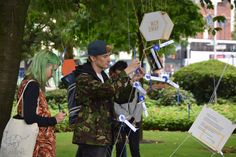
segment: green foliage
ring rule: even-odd
[[[213,1],[211,0],[200,0],[201,7],[205,8],[206,7],[208,9],[214,9]],[[236,0],[235,0],[231,3],[232,0],[227,0],[230,4],[231,5],[231,9],[235,8],[234,7],[232,3],[234,3],[235,6],[236,4]]]
[[[171,87],[167,87],[159,90],[153,90],[150,92],[148,94],[150,98],[156,100],[156,104],[159,105],[167,106],[180,105],[185,105],[189,104],[196,103],[196,102],[191,92],[186,91],[182,89],[177,90],[177,89]],[[179,99],[179,103],[178,101]]]
[[[158,105],[156,100],[152,99],[148,96],[146,96],[145,101],[146,106],[147,108],[154,107]]]
[[[181,87],[186,90],[188,90],[192,92],[198,102],[207,102],[209,101],[214,89],[214,81],[216,86],[218,81],[219,80],[224,68],[225,68],[227,64],[227,67],[220,83],[217,92],[217,96],[221,98],[227,99],[231,97],[236,95],[236,68],[228,64],[215,60],[211,60],[202,62],[192,64],[186,67],[182,68],[174,74],[174,82],[178,82],[180,86]]]
[[[149,116],[143,118],[143,128],[146,130],[175,130],[184,131],[188,130],[201,110],[203,106],[199,106],[193,103],[189,104],[191,110],[188,110],[188,106],[184,102],[180,105],[170,106],[160,106],[157,101],[158,100],[153,100],[147,97],[145,101],[146,105],[148,109]],[[61,109],[68,114],[68,110],[67,106],[65,90],[58,90],[54,91],[47,92],[47,99],[49,102],[49,107],[52,116],[56,115],[59,111],[58,103],[60,105]],[[235,103],[230,102],[232,101],[220,99],[218,104],[209,105],[211,108],[233,121],[236,121],[236,107]],[[69,126],[69,117],[67,116],[65,120],[55,126],[57,132],[64,132],[73,131],[73,126]],[[12,115],[16,115],[16,105],[15,102],[12,111]],[[235,101],[235,97],[231,97],[234,99]],[[168,88],[168,92],[170,92],[169,90]]]
[[[167,5],[160,0],[155,1],[127,0],[114,1],[106,0],[101,1],[73,0],[64,1],[52,0],[48,1],[42,0],[32,0],[28,12],[28,16],[26,22],[24,41],[24,57],[30,57],[42,47],[42,45],[49,49],[54,48],[61,51],[68,47],[79,47],[84,50],[89,41],[96,39],[103,39],[114,46],[113,52],[117,53],[121,50],[129,50],[133,47],[138,47],[145,44],[140,35],[139,26],[144,14],[148,12],[159,11],[166,11],[174,23],[174,27],[172,33],[171,38],[179,42],[183,38],[196,35],[197,32],[203,31],[204,21],[197,5],[190,0],[186,0],[180,3],[175,0],[169,0]],[[173,48],[164,48],[166,53],[166,51],[173,52]],[[143,53],[141,49],[139,53]]]
[[[143,121],[143,126],[144,130],[171,130],[171,131],[175,130],[186,131],[189,129],[199,113],[201,111],[202,107],[195,104],[191,104],[191,109],[189,113],[186,105],[176,106],[171,106],[173,107],[168,106],[152,107],[148,108],[148,110],[149,116],[144,118]],[[210,107],[227,118],[235,122],[236,118],[236,106],[232,104],[223,105],[215,104],[214,105],[210,105]],[[190,116],[187,114],[190,113]]]
[[[194,103],[193,104],[194,100],[189,99],[189,100],[181,103],[181,105],[169,106],[161,106],[159,101],[151,99],[147,97],[145,102],[148,109],[149,116],[143,119],[143,126],[145,130],[179,130],[184,131],[188,130],[201,110],[202,106],[199,106]],[[58,111],[58,105],[53,102],[58,102],[63,110],[68,114],[67,102],[63,102],[66,97],[66,90],[62,89],[61,90],[51,91],[47,95],[49,102],[50,110],[54,116]],[[218,104],[211,105],[212,108],[225,116],[234,122],[236,119],[236,106],[232,102],[228,100],[224,100],[220,99]],[[68,115],[65,120],[61,123],[56,125],[56,131],[60,132],[71,131],[74,129],[68,125]],[[176,90],[171,88],[166,88],[166,92],[170,94],[170,95],[175,94]],[[182,95],[190,95],[190,99],[192,94],[183,90],[180,90]],[[56,100],[51,100],[54,98],[59,100],[61,99],[63,103],[60,103]],[[188,112],[188,104],[191,105],[191,110]],[[165,100],[167,94],[163,96],[162,100]],[[175,98],[172,99],[174,105],[176,102]],[[190,113],[190,118],[188,114]],[[65,97],[63,100],[63,96]]]
[[[211,0],[200,0],[200,3],[203,8],[206,7],[209,9],[214,9],[214,6]]]
[[[74,35],[76,21],[75,21],[77,13],[79,6],[78,0],[69,0],[65,1],[51,0],[31,0],[31,2],[28,11],[28,15],[26,20],[24,37],[23,46],[23,53],[22,58],[29,58],[36,52],[40,50],[43,46],[47,49],[51,50],[53,48],[62,51],[67,47],[72,45],[74,47],[77,41]]]
[[[64,120],[60,123],[55,126],[56,133],[57,132],[64,132],[73,131],[73,129],[70,125],[69,127],[69,116],[66,116],[65,120]],[[59,111],[58,105],[50,103],[49,104],[49,108],[51,112],[52,115],[56,115]],[[67,103],[62,103],[64,104],[60,104],[61,109],[68,114],[68,112]],[[51,102],[53,102],[52,100]]]
[[[53,106],[55,104],[61,104],[59,105],[67,103],[67,90],[65,89],[59,89],[55,90],[46,92],[46,99],[50,106],[51,105]]]
[[[65,89],[59,89],[55,90],[46,92],[46,98],[49,106],[50,112],[51,110],[52,115],[55,115],[61,110],[67,113],[67,115],[68,115],[67,96],[67,90]],[[55,126],[55,130],[58,132],[62,132],[73,131],[72,129],[73,128],[69,126],[69,116],[67,116],[66,116],[65,120]]]
[[[224,104],[236,104],[236,96],[233,96],[228,99],[218,98],[217,100],[217,104],[221,105]]]
[[[174,28],[172,32],[171,38],[176,40],[177,41],[183,40],[181,39],[190,37],[195,36],[197,32],[202,32],[204,29],[204,21],[202,15],[200,14],[200,10],[196,3],[190,0],[186,1],[181,1],[181,3],[178,2],[180,1],[168,1],[168,6],[170,7],[167,7],[166,11],[169,15],[174,24]],[[180,14],[177,13],[181,12],[181,14]],[[177,16],[176,16],[177,14],[179,15]],[[182,29],[182,33],[181,31]]]

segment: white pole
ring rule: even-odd
[[[190,44],[191,44],[190,41],[187,47],[187,65],[191,64],[190,63],[190,59],[191,53]]]
[[[214,59],[216,59],[216,52],[217,38],[217,32],[215,32],[214,39],[213,39],[214,53]],[[213,1],[214,5],[214,17],[218,16],[217,15],[217,10],[218,0],[215,0]],[[215,97],[214,98],[216,104],[217,101],[217,93],[215,89],[214,92]],[[217,26],[217,21],[215,21],[214,24],[214,28],[218,27]],[[215,88],[215,82],[216,84],[215,76],[214,78],[214,90]]]
[[[214,59],[216,59],[216,52],[217,38],[217,33],[216,31],[213,39],[214,56]],[[218,16],[217,15],[217,7],[218,1],[214,1],[213,4],[214,2],[214,17]],[[214,24],[214,28],[218,27],[217,26],[217,21],[215,21]]]

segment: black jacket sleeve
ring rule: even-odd
[[[54,126],[57,122],[55,117],[43,117],[36,114],[37,104],[38,106],[39,89],[39,85],[37,82],[33,81],[34,82],[30,82],[26,88],[23,97],[23,114],[26,123],[29,124],[37,123],[39,127],[43,127]]]

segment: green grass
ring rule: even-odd
[[[212,153],[203,145],[191,136],[186,132],[178,132],[156,131],[144,131],[144,139],[147,140],[156,141],[160,141],[158,142],[157,142],[141,144],[140,147],[141,156],[144,157],[170,157],[170,156],[182,142],[186,139],[186,140],[183,144],[178,150],[172,157],[211,157]],[[57,133],[57,157],[75,157],[76,149],[77,151],[77,146],[71,143],[72,139],[72,133]],[[227,142],[223,150],[223,151],[227,151],[224,154],[225,157],[236,157],[236,136],[234,133]],[[219,156],[221,155],[217,154],[213,156],[216,157],[221,157]],[[130,157],[130,153],[128,148],[128,156]],[[112,156],[115,157],[115,155]]]

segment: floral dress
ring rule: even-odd
[[[54,128],[53,126],[50,126],[46,127],[39,127],[39,134],[38,134],[34,150],[33,155],[33,157],[56,157],[55,148],[55,143],[56,139],[55,138]],[[46,99],[44,94],[41,89],[39,93],[38,104],[36,114],[43,117],[51,117],[51,113],[50,113]],[[25,86],[29,80],[23,80],[19,88],[18,93],[18,99],[19,99],[22,93]],[[22,107],[22,99],[17,110],[18,114],[21,115]]]

